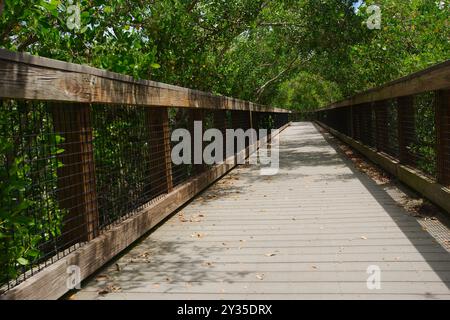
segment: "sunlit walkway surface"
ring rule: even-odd
[[[450,299],[450,255],[417,221],[396,204],[388,194],[367,177],[357,172],[340,157],[311,123],[297,123],[281,133],[280,172],[274,176],[260,176],[259,166],[245,166],[238,168],[214,185],[122,256],[85,283],[82,290],[71,298],[77,299],[309,299],[325,298],[338,299],[367,298]],[[369,265],[372,271],[380,270],[372,280],[381,279],[378,290],[376,281],[367,285]]]

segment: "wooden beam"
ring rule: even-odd
[[[91,106],[82,104],[73,104],[69,105],[53,105],[52,110],[55,132],[60,135],[64,139],[58,147],[65,151],[58,156],[63,165],[58,171],[58,195],[60,206],[68,211],[64,224],[61,240],[65,247],[78,243],[91,240],[98,235],[99,219],[96,188],[95,164],[93,148],[93,135],[91,115]]]
[[[345,100],[334,103],[320,110],[324,110],[343,107],[352,105],[356,105],[397,98],[404,96],[413,95],[429,91],[433,91],[450,88],[450,60],[446,61],[429,68],[388,83],[376,88],[365,91]]]
[[[226,156],[226,136],[227,122],[227,118],[226,111],[224,110],[215,110],[213,114],[213,118],[214,128],[220,130],[224,138],[223,145],[223,153],[224,159]]]
[[[290,111],[277,108],[273,108],[249,102],[176,86],[145,80],[141,80],[107,71],[80,65],[55,60],[32,56],[28,54],[11,52],[0,48],[0,97],[4,98],[49,101],[108,104],[169,107],[238,110],[263,110],[270,112],[290,113]]]
[[[230,170],[236,165],[225,162],[225,163],[217,165],[177,187],[167,195],[151,203],[139,212],[115,226],[83,246],[0,296],[0,300],[54,300],[59,298],[69,291],[67,283],[71,275],[67,273],[69,266],[78,266],[80,270],[80,280],[84,280],[91,275],[165,219]],[[286,124],[280,132],[290,125]]]

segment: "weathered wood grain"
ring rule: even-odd
[[[450,59],[444,62],[436,65],[429,68],[388,83],[379,87],[368,90],[358,94],[352,97],[332,104],[320,110],[325,110],[374,102],[382,100],[392,99],[410,95],[413,95],[425,92],[446,89],[450,88]]]
[[[6,98],[67,102],[91,103],[169,107],[177,107],[211,109],[246,110],[285,113],[290,113],[290,111],[278,108],[272,108],[237,99],[214,95],[209,93],[147,80],[140,80],[130,77],[90,67],[19,53],[11,52],[0,48],[0,97]]]

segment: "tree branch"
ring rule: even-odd
[[[301,26],[301,24],[299,23],[281,22],[262,22],[258,24],[261,26],[279,27],[294,26]]]
[[[35,34],[33,34],[29,36],[24,42],[20,44],[17,50],[18,51],[20,52],[25,50],[26,48],[32,44],[34,44],[38,39]]]
[[[262,94],[268,86],[279,79],[287,72],[292,69],[294,65],[299,58],[299,56],[296,56],[289,64],[288,66],[277,75],[271,79],[267,81],[264,85],[259,88],[256,93],[257,97],[256,96],[256,101],[259,101],[261,97]]]

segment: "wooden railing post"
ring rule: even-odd
[[[260,121],[260,112],[253,112],[252,115],[252,124],[254,129],[256,130],[257,134],[257,140],[259,140],[260,136],[259,138]]]
[[[248,111],[242,111],[240,112],[242,119],[242,129],[243,129],[245,133],[247,130],[252,128],[252,126],[251,113]],[[245,148],[249,147],[251,142],[246,139],[245,144]],[[248,158],[249,154],[249,150],[247,149],[246,152],[245,157]]]
[[[156,181],[150,181],[151,194],[152,198],[159,195],[171,192],[173,188],[172,166],[171,155],[171,146],[168,110],[167,108],[147,108],[146,110],[147,122],[150,134],[150,141],[149,145],[150,149],[150,161],[149,168],[151,177],[156,177]]]
[[[214,128],[219,130],[221,131],[224,138],[223,145],[223,151],[224,161],[226,158],[226,131],[227,127],[226,112],[225,110],[215,110],[213,114],[213,116]]]
[[[405,96],[397,99],[398,105],[398,133],[399,155],[399,159],[401,163],[409,165],[415,165],[415,159],[410,150],[411,145],[415,142],[415,119],[414,100],[412,96]]]
[[[235,130],[239,129],[243,129],[245,130],[247,129],[243,128],[243,124],[242,111],[235,110],[237,111],[231,111],[231,118],[232,128]],[[236,144],[236,140],[235,138],[234,145],[235,143],[234,148],[235,160],[237,163],[237,153],[241,151],[242,150],[238,150],[238,145]]]
[[[55,132],[60,135],[63,139],[59,146],[64,152],[58,156],[63,165],[58,171],[58,197],[61,208],[67,210],[67,215],[65,216],[62,236],[63,246],[69,246],[81,242],[93,240],[98,234],[99,224],[99,216],[97,199],[95,165],[93,142],[93,134],[91,114],[91,106],[86,104],[53,105],[52,109]]]
[[[435,110],[436,120],[437,142],[437,179],[439,183],[446,186],[450,186],[450,90],[441,90],[436,92],[436,99]]]
[[[193,166],[193,171],[194,175],[202,173],[207,167],[203,164],[203,142],[202,145],[202,150],[196,150],[195,146],[195,142],[194,121],[202,121],[202,142],[203,140],[203,136],[205,128],[204,117],[204,109],[190,109],[189,114],[189,130],[191,134],[191,149],[192,157],[191,162]],[[195,153],[201,152],[202,164],[195,164]]]

